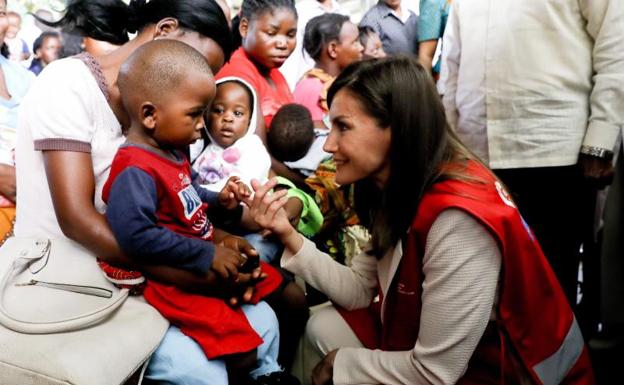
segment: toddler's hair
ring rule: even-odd
[[[118,83],[123,102],[127,110],[133,113],[138,106],[136,104],[146,100],[156,102],[164,97],[174,95],[176,90],[187,74],[194,71],[203,73],[212,74],[210,67],[203,56],[196,50],[187,44],[171,39],[161,39],[146,43],[137,49],[121,66],[118,79]]]
[[[292,104],[283,105],[274,116],[267,137],[268,149],[272,156],[281,162],[298,160],[306,155],[314,141],[314,124],[312,120],[311,115],[307,108],[299,104]]]

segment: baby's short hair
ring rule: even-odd
[[[286,104],[280,108],[274,116],[267,137],[268,148],[273,157],[280,161],[295,161],[300,159],[306,155],[314,141],[314,124],[312,120],[311,115],[307,108],[299,104]]]
[[[213,75],[205,58],[196,50],[187,44],[171,39],[160,39],[146,43],[137,49],[121,66],[118,78],[118,84],[123,102],[126,109],[133,112],[138,108],[143,101],[149,100],[156,103],[164,97],[175,95],[175,91],[190,72],[196,71]]]

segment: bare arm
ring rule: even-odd
[[[459,117],[456,102],[456,94],[460,60],[461,60],[461,44],[459,20],[459,9],[457,3],[454,2],[449,16],[449,20],[443,37],[444,50],[442,58],[442,66],[440,79],[438,83],[442,87],[443,93],[443,102],[445,109],[448,122],[453,129],[457,128],[457,121]]]
[[[56,216],[61,229],[66,236],[84,246],[106,262],[114,265],[127,266],[133,265],[129,258],[124,255],[116,241],[104,216],[97,211],[94,205],[95,181],[91,156],[87,153],[63,151],[43,151],[45,169]]]
[[[420,64],[428,71],[431,72],[433,60],[438,43],[438,40],[430,40],[424,41],[419,43],[418,55]]]
[[[15,167],[10,165],[4,164],[0,164],[0,193],[5,197],[15,203],[16,195],[16,184]]]

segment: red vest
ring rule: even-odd
[[[593,373],[579,327],[556,278],[532,233],[503,187],[486,168],[471,161],[464,174],[478,181],[448,180],[437,183],[423,196],[412,224],[403,242],[403,256],[385,299],[385,311],[383,325],[379,320],[378,306],[365,312],[370,315],[377,312],[377,319],[362,323],[362,310],[356,317],[348,312],[340,311],[367,347],[391,351],[412,350],[418,337],[423,276],[422,265],[426,239],[432,224],[442,211],[449,208],[461,209],[471,215],[490,231],[499,244],[502,256],[501,277],[497,310],[497,321],[489,326],[471,358],[467,371],[458,383],[463,384],[499,383],[501,371],[505,373],[505,382],[514,383],[517,376],[513,373],[523,369],[536,384],[552,385],[559,384],[595,384]],[[369,333],[376,328],[377,333]]]

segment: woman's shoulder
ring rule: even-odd
[[[230,59],[221,69],[216,75],[217,80],[227,77],[238,77],[250,83],[255,88],[257,88],[257,84],[262,77],[255,65],[248,58],[242,49],[240,48],[233,53]]]
[[[95,84],[88,80],[94,79],[93,75],[86,65],[79,59],[72,57],[58,60],[51,63],[42,70],[34,84],[34,88],[46,91],[58,91],[62,89],[70,88],[79,93],[87,94],[94,90],[89,86]]]
[[[96,98],[100,99],[101,88],[95,76],[83,61],[74,57],[57,60],[46,66],[35,80],[27,97],[31,97],[40,100],[44,100],[38,98],[48,98],[63,99],[65,103],[71,103],[71,100],[75,100],[80,99],[82,104],[86,100]]]
[[[69,80],[74,77],[80,77],[91,74],[88,68],[84,62],[76,57],[69,57],[54,61],[45,67],[43,71],[41,72],[41,76],[46,75],[46,77],[66,76],[71,75],[64,80]]]

